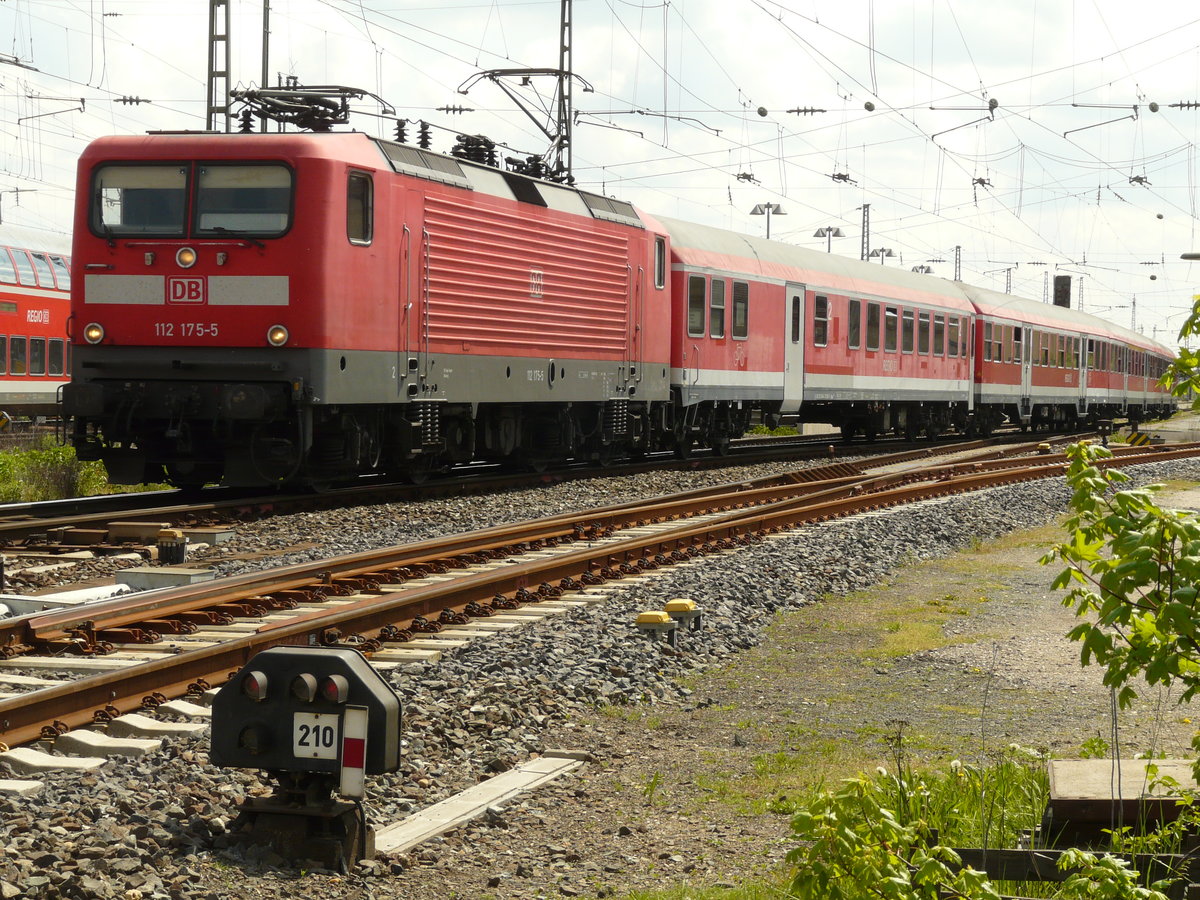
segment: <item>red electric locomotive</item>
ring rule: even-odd
[[[115,482],[167,479],[179,485],[321,483],[377,470],[420,478],[431,470],[480,458],[534,467],[573,458],[600,462],[666,448],[685,455],[697,443],[723,453],[757,413],[769,423],[786,413],[871,437],[887,431],[932,437],[949,428],[987,431],[1004,420],[1034,426],[1122,412],[1145,418],[1172,405],[1152,380],[1170,358],[1168,349],[1101,320],[936,278],[637,212],[627,203],[471,160],[353,133],[253,135],[171,134],[100,139],[80,159],[75,229],[74,368],[63,402],[79,457],[103,460]]]
[[[348,134],[162,135],[100,139],[80,157],[75,240],[78,273],[73,299],[77,327],[75,379],[64,399],[80,458],[103,459],[114,481],[129,483],[166,476],[176,484],[325,481],[379,469],[419,476],[434,467],[481,458],[533,465],[574,457],[604,460],[654,448],[651,435],[672,432],[668,406],[669,326],[665,238],[646,227],[629,204],[405,145]]]
[[[58,415],[58,391],[67,381],[67,322],[70,310],[70,283],[69,256],[59,252],[49,252],[47,246],[54,242],[26,230],[7,226],[0,228],[0,418],[6,426],[14,417],[36,417]],[[24,249],[35,245],[37,250]]]

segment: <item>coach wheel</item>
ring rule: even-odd
[[[694,438],[690,435],[681,437],[677,438],[674,450],[674,454],[676,458],[683,460],[690,459],[694,446]]]
[[[712,436],[710,444],[713,455],[722,457],[730,455],[730,439],[728,434],[722,433]]]

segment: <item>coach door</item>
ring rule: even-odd
[[[783,379],[784,396],[783,407],[785,411],[798,409],[802,401],[804,374],[804,335],[805,285],[788,283],[785,292],[785,329]]]
[[[1028,327],[1020,328],[1021,338],[1018,346],[1021,348],[1020,395],[1019,415],[1023,420],[1032,415],[1032,394],[1033,344],[1033,330]]]

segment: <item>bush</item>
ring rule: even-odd
[[[51,436],[42,439],[40,447],[29,450],[0,452],[0,502],[32,502],[108,493],[109,489],[103,465],[98,462],[81,462],[76,459],[73,448],[57,444]]]

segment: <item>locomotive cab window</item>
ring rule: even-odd
[[[814,299],[813,316],[813,345],[819,347],[826,346],[828,342],[829,302],[826,296],[816,295]]]
[[[748,283],[735,281],[732,290],[732,338],[744,340],[748,338],[748,301],[749,287]]]
[[[366,245],[371,243],[373,236],[373,184],[371,176],[367,173],[351,172],[348,177],[347,186],[347,237],[352,244]]]
[[[252,165],[205,165],[197,167],[196,190],[196,235],[231,233],[270,237],[283,234],[289,228],[292,197],[292,176],[290,170],[280,164],[256,164]]]
[[[710,310],[709,333],[711,337],[720,338],[725,337],[725,294],[726,282],[719,279],[714,279],[711,284],[710,295]]]
[[[706,285],[704,276],[690,276],[688,282],[688,335],[694,337],[703,337],[705,333],[706,291]]]
[[[160,165],[107,165],[97,168],[93,176],[90,202],[89,221],[94,234],[107,237],[139,235],[184,236],[187,181],[187,167],[179,164]]]

